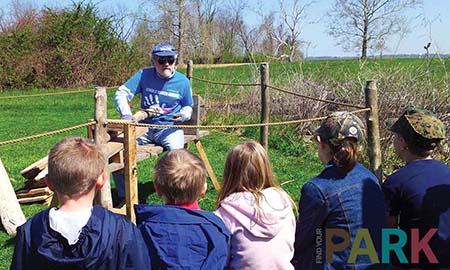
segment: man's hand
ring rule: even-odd
[[[172,116],[172,121],[177,122],[184,122],[186,119],[182,113],[177,113]]]
[[[191,118],[192,112],[192,107],[188,106],[184,106],[186,107],[182,107],[180,111],[177,113],[173,114],[171,120],[175,122],[183,122],[187,121]]]

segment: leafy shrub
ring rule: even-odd
[[[113,18],[103,18],[99,16],[96,7],[92,4],[74,3],[70,9],[58,10],[47,9],[39,12],[34,11],[28,16],[33,16],[34,20],[20,20],[0,33],[0,50],[4,67],[0,71],[0,89],[27,88],[77,87],[91,85],[116,85],[123,82],[127,78],[137,69],[138,63],[132,62],[134,51],[113,29]]]

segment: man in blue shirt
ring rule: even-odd
[[[189,81],[186,76],[177,71],[175,65],[177,57],[177,53],[175,49],[172,45],[165,43],[161,43],[154,47],[151,54],[151,61],[154,67],[144,68],[138,71],[117,90],[114,97],[116,108],[124,120],[134,120],[129,104],[135,95],[141,94],[141,109],[151,111],[150,116],[140,122],[140,123],[167,125],[173,125],[177,122],[184,122],[191,118],[193,102],[191,86]],[[175,128],[149,128],[146,134],[137,139],[137,143],[140,145],[151,143],[163,146],[167,150],[179,149],[184,147],[184,136],[183,129]],[[125,198],[124,176],[121,172],[113,173],[119,198]]]

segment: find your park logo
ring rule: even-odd
[[[399,229],[387,228],[381,229],[380,250],[380,254],[377,254],[373,239],[368,229],[362,228],[357,231],[354,241],[351,245],[347,263],[356,263],[358,256],[368,256],[372,264],[388,264],[392,263],[394,254],[399,263],[406,264],[411,263],[415,264],[419,263],[423,263],[424,256],[419,256],[422,252],[428,261],[424,261],[427,263],[435,264],[439,263],[435,254],[429,244],[429,241],[437,231],[435,227],[429,230],[424,234],[419,234],[419,229],[411,229],[410,233]],[[333,256],[349,248],[351,236],[347,230],[336,228],[329,228],[325,229],[317,228],[315,232],[316,236],[315,251],[315,264],[333,263]],[[404,249],[410,250],[410,254],[404,252]],[[409,241],[410,246],[406,247]]]

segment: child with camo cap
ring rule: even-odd
[[[395,123],[388,128],[393,134],[393,146],[398,157],[407,164],[387,177],[382,186],[385,195],[388,217],[388,226],[402,229],[408,237],[407,243],[403,246],[409,264],[400,264],[400,261],[393,262],[405,268],[436,269],[440,267],[450,267],[450,167],[443,163],[432,158],[431,154],[445,136],[445,125],[431,112],[418,109],[408,108]],[[417,228],[419,240],[427,237],[431,251],[420,252],[420,257],[414,259],[411,249],[411,232]]]
[[[319,175],[311,179],[302,187],[299,205],[299,216],[296,227],[294,264],[296,269],[306,269],[310,270],[323,269],[373,269],[373,264],[379,260],[374,252],[371,256],[359,256],[351,260],[350,252],[353,244],[357,244],[356,235],[360,229],[367,229],[371,236],[375,250],[379,253],[380,249],[381,230],[385,225],[384,197],[377,179],[375,175],[357,161],[359,149],[359,144],[364,138],[364,125],[356,115],[345,111],[333,113],[326,118],[315,132],[315,139],[318,149],[318,156],[325,167]],[[326,229],[338,229],[349,237],[334,235],[331,240],[335,246],[348,240],[348,245],[335,251],[330,259],[327,252],[333,248],[325,245],[326,241],[317,241],[319,235],[325,239]]]

